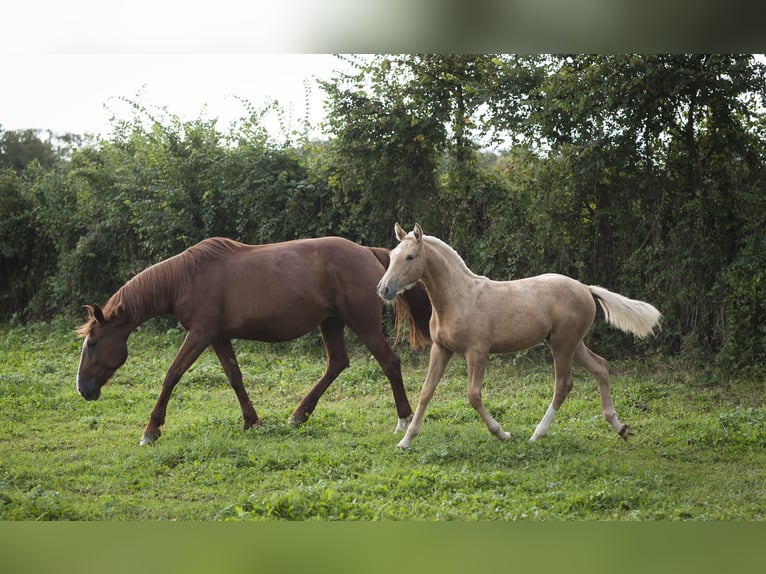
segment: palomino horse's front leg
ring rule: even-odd
[[[173,389],[183,374],[200,355],[208,345],[207,341],[203,341],[189,332],[166,374],[159,397],[151,413],[149,421],[145,428],[140,444],[142,446],[150,444],[159,438],[161,434],[161,428],[165,421],[167,405]]]
[[[510,433],[503,431],[500,424],[491,416],[483,405],[482,396],[482,387],[483,379],[487,358],[487,353],[483,352],[467,352],[466,357],[468,372],[468,398],[471,405],[478,413],[482,418],[491,434],[495,435],[499,440],[506,440],[512,437]]]
[[[406,431],[405,435],[397,445],[397,447],[403,449],[408,447],[411,441],[418,433],[424,417],[425,411],[443,374],[447,364],[453,353],[434,341],[431,348],[430,354],[428,371],[419,397],[419,401],[413,417]]]

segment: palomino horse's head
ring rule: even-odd
[[[95,400],[99,398],[101,389],[113,374],[126,360],[128,355],[127,346],[127,340],[131,327],[122,312],[106,319],[100,306],[88,307],[89,319],[78,329],[78,333],[84,336],[82,351],[77,376],[77,389],[80,395],[87,400]]]
[[[419,281],[425,270],[425,263],[423,255],[423,232],[421,226],[416,223],[413,231],[408,234],[396,222],[394,230],[400,244],[390,252],[390,262],[387,270],[379,282],[377,289],[380,297],[388,301],[392,300],[398,294],[412,287]]]

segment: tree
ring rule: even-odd
[[[329,95],[328,127],[333,135],[334,169],[330,179],[346,219],[377,225],[384,221],[385,237],[389,238],[391,222],[415,218],[436,233],[467,247],[471,236],[483,232],[484,221],[486,202],[486,180],[479,190],[472,186],[481,178],[477,152],[480,145],[500,137],[496,125],[489,121],[498,100],[519,96],[516,92],[529,82],[529,75],[515,57],[486,55],[381,55],[368,62],[356,62],[357,74],[338,77],[321,85]]]
[[[34,161],[45,167],[51,167],[57,159],[57,155],[52,144],[52,134],[48,132],[48,141],[43,141],[39,136],[40,130],[3,131],[0,125],[0,168],[5,167],[11,168],[18,173],[22,172],[27,165]]]
[[[391,71],[388,59],[368,65],[359,65],[359,75],[350,78],[344,77],[321,83],[329,97],[327,127],[335,137],[326,148],[325,175],[332,193],[332,227],[336,232],[363,243],[388,245],[391,241],[391,232],[394,221],[417,217],[425,224],[434,208],[433,201],[436,197],[439,143],[443,138],[444,127],[437,119],[412,109],[405,89],[401,84],[400,71]],[[384,81],[382,77],[390,75],[391,82]]]
[[[721,288],[722,273],[736,256],[752,213],[737,209],[762,180],[762,142],[753,129],[759,109],[754,104],[766,95],[763,65],[748,55],[622,55],[614,56],[565,56],[549,58],[547,78],[533,90],[524,132],[542,139],[551,151],[546,155],[562,176],[554,185],[568,205],[563,211],[565,236],[576,237],[569,258],[582,261],[591,281],[599,281],[658,299],[667,317],[665,336],[678,350],[683,345],[714,351],[725,337],[722,307],[711,303],[711,296]]]

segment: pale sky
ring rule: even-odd
[[[61,134],[69,132],[109,135],[111,116],[127,120],[133,113],[121,97],[137,101],[147,107],[161,107],[185,121],[201,118],[218,118],[218,129],[225,130],[231,122],[247,114],[240,98],[260,109],[275,99],[284,111],[287,130],[302,128],[304,118],[316,126],[324,117],[324,92],[316,85],[316,78],[329,79],[334,69],[347,69],[344,62],[326,52],[337,51],[338,42],[350,29],[372,38],[387,3],[377,2],[376,10],[353,0],[281,0],[277,2],[254,0],[133,0],[128,3],[106,3],[101,0],[29,0],[5,3],[0,16],[0,125],[4,130],[39,129]],[[407,0],[392,0],[394,6],[407,4]],[[272,117],[273,131],[277,131],[278,118]]]
[[[424,38],[418,27],[425,21],[434,22],[434,0],[412,2],[408,0],[214,0],[135,0],[117,3],[100,0],[28,0],[5,3],[0,13],[0,125],[5,130],[32,129],[109,135],[109,118],[130,119],[132,110],[119,98],[136,99],[145,106],[162,108],[186,121],[201,118],[217,118],[221,131],[246,113],[239,97],[259,109],[275,99],[285,111],[288,130],[302,128],[308,103],[308,121],[314,126],[324,118],[324,93],[316,84],[315,78],[329,79],[334,69],[344,64],[328,52],[374,52],[398,39],[416,40]]]
[[[436,0],[274,0],[135,0],[117,3],[100,0],[26,0],[5,3],[0,13],[0,125],[4,130],[32,129],[109,135],[109,118],[128,119],[131,112],[121,98],[135,99],[146,106],[162,107],[186,121],[201,118],[217,118],[221,131],[245,113],[239,97],[260,108],[275,99],[285,111],[288,130],[302,127],[308,97],[308,121],[315,126],[324,118],[323,91],[316,85],[315,77],[328,79],[344,63],[326,52],[425,52],[447,45],[450,51],[499,51],[530,51],[558,52],[620,51],[651,47],[653,52],[698,46],[668,42],[660,31],[665,30],[669,39],[688,38],[675,28],[675,19],[657,18],[637,7],[638,13],[605,10],[605,0],[582,0],[575,9],[568,0],[484,0],[465,3]],[[707,36],[710,29],[719,29],[717,18],[710,17],[711,26],[695,25],[694,14],[708,14],[696,9],[682,12],[683,22]],[[763,36],[758,18],[749,18],[750,28],[734,35],[737,39]],[[661,37],[655,44],[637,41],[648,31]]]
[[[335,70],[348,70],[346,62],[329,54],[84,54],[0,54],[3,85],[0,89],[0,124],[4,130],[35,129],[50,130],[55,133],[91,133],[109,136],[111,116],[129,120],[132,111],[121,98],[127,98],[149,107],[163,107],[183,120],[217,117],[219,130],[225,131],[231,122],[247,115],[240,98],[260,109],[275,99],[284,110],[288,129],[300,129],[308,111],[308,121],[315,126],[324,118],[324,92],[316,83],[316,78],[329,79]],[[269,126],[271,132],[278,132],[277,119],[274,115]]]

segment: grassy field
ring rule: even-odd
[[[355,345],[351,365],[327,391],[310,421],[299,429],[285,424],[291,411],[322,372],[324,361],[317,334],[293,344],[269,345],[240,341],[235,345],[251,398],[264,423],[260,428],[243,431],[238,403],[211,351],[205,353],[179,383],[170,402],[164,434],[154,446],[137,446],[160,387],[161,379],[183,336],[177,329],[143,328],[129,339],[130,357],[96,402],[88,403],[77,395],[74,381],[81,346],[69,323],[59,321],[0,330],[0,520],[120,520],[265,521],[283,519],[352,520],[532,520],[763,520],[766,516],[766,391],[763,380],[730,379],[690,372],[675,362],[658,359],[611,364],[613,394],[618,412],[635,434],[625,444],[601,417],[596,383],[582,371],[575,372],[575,387],[546,437],[533,444],[527,441],[551,399],[552,377],[549,359],[493,357],[487,369],[484,396],[487,408],[514,437],[502,443],[490,435],[465,398],[465,361],[454,358],[430,406],[420,435],[407,451],[396,450],[395,411],[387,381],[368,352]],[[414,354],[401,348],[405,382],[413,407],[426,369],[428,352]]]

